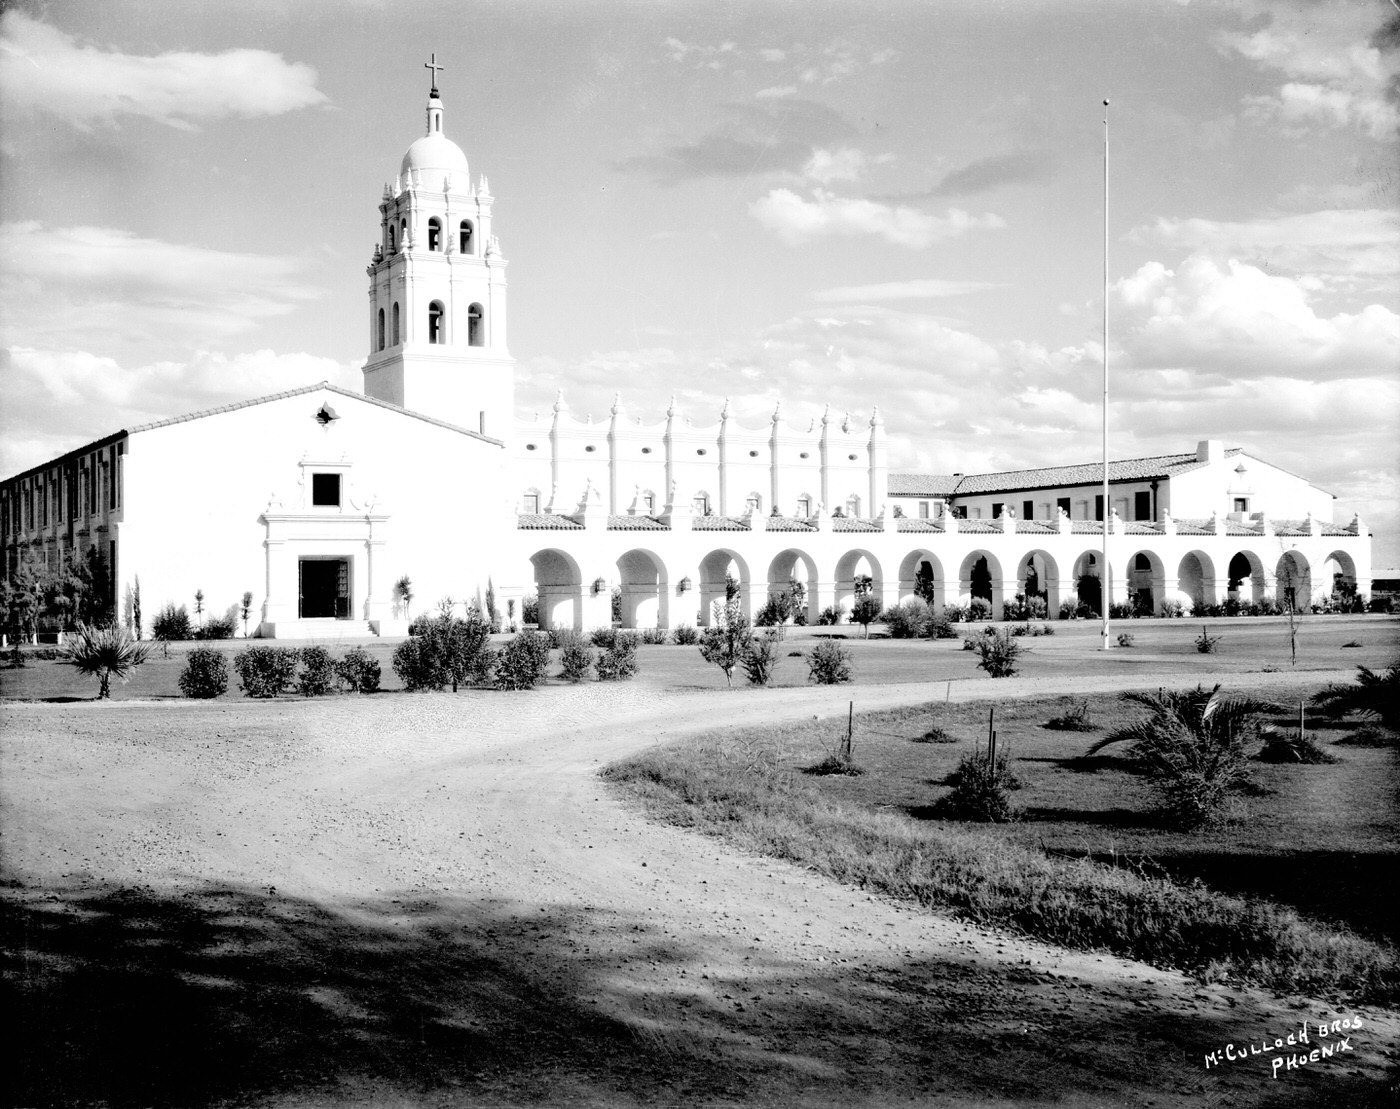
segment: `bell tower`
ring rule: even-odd
[[[436,82],[439,69],[434,57],[428,64],[434,76],[426,106],[426,132],[408,148],[392,186],[386,183],[380,204],[380,238],[368,267],[370,354],[363,368],[365,394],[500,439],[508,438],[514,417],[514,363],[507,349],[506,263],[492,229],[492,198],[485,175],[472,182],[465,153],[443,133],[444,108]]]

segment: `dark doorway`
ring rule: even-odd
[[[350,614],[349,561],[344,559],[319,558],[299,560],[300,590],[299,617],[304,619],[325,618],[348,619]]]

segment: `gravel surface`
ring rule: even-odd
[[[33,1020],[21,1054],[19,1103],[202,1104],[955,1105],[1377,1105],[1394,1076],[1400,1016],[1368,1010],[1346,1053],[1271,1077],[1272,1052],[1205,1068],[1206,1052],[1285,1036],[1304,1022],[1355,1016],[1326,1002],[1211,986],[1112,956],[1069,952],[881,900],[781,862],[749,857],[697,834],[653,823],[595,776],[599,767],[626,754],[706,729],[844,712],[850,689],[659,693],[628,685],[595,684],[514,694],[401,695],[228,705],[182,702],[0,706],[6,983]],[[954,683],[954,699],[1117,689],[1121,678]],[[944,698],[943,683],[859,687],[859,711]],[[1282,673],[1249,675],[1256,688],[1297,681]],[[1349,681],[1350,671],[1308,677]]]

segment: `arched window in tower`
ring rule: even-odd
[[[428,222],[428,251],[442,251],[442,223],[440,219],[436,217],[431,217]]]
[[[406,219],[401,219],[400,224],[400,240],[403,247],[407,250],[408,244],[408,223]]]
[[[428,315],[428,343],[433,344],[446,343],[444,310],[442,303],[438,301],[434,301],[429,304]]]
[[[459,247],[460,253],[465,255],[473,253],[474,231],[472,221],[463,219],[459,226]]]
[[[472,303],[468,310],[468,345],[476,347],[484,346],[484,322],[482,308],[479,303]]]
[[[387,229],[388,235],[388,252],[392,254],[396,251],[396,230],[394,225],[390,224]]]
[[[386,321],[384,309],[380,308],[377,313],[377,350],[381,351],[385,349],[386,341]]]
[[[394,302],[392,306],[392,342],[395,346],[399,345],[401,341],[400,320],[400,306],[398,302]]]

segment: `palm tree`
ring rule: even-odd
[[[1090,756],[1115,743],[1129,743],[1129,756],[1149,775],[1162,796],[1169,820],[1180,829],[1193,829],[1219,818],[1229,795],[1249,783],[1247,747],[1261,739],[1262,716],[1279,710],[1277,705],[1246,696],[1222,694],[1218,684],[1208,692],[1201,685],[1190,691],[1124,692],[1124,699],[1148,709],[1147,715],[1120,727],[1090,748]]]
[[[1337,716],[1354,713],[1376,720],[1390,732],[1400,733],[1400,660],[1395,660],[1384,670],[1376,672],[1363,665],[1358,666],[1357,685],[1330,685],[1312,696],[1313,703],[1322,707],[1328,715]]]
[[[131,670],[145,661],[151,648],[148,644],[137,642],[126,629],[118,626],[99,628],[88,625],[81,625],[69,635],[64,661],[75,667],[80,673],[97,677],[100,683],[98,699],[110,698],[110,682],[114,675],[125,683]]]

